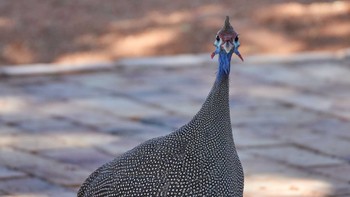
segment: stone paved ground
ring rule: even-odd
[[[188,121],[200,107],[210,89],[214,79],[216,67],[214,62],[204,66],[172,67],[151,67],[127,69],[116,69],[104,72],[71,75],[4,78],[0,80],[0,196],[74,196],[80,184],[94,169],[143,141],[156,136],[165,135]],[[289,62],[233,64],[231,76],[231,100],[233,132],[246,175],[245,197],[301,197],[350,196],[350,58],[330,58],[330,59]]]

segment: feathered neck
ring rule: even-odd
[[[229,75],[230,71],[230,66],[231,58],[233,53],[232,51],[228,53],[221,51],[220,53],[219,51],[219,56],[218,61],[219,59],[219,66],[217,76],[216,83],[221,80],[222,80],[222,77],[227,76]]]
[[[230,65],[232,54],[234,52],[226,53],[222,50],[219,54],[219,63],[217,75],[215,82],[208,96],[207,97],[205,102],[200,110],[196,116],[202,116],[209,117],[213,118],[217,116],[222,116],[224,113],[228,118],[229,116],[229,81]],[[230,120],[227,121],[230,122]]]
[[[231,54],[227,55],[225,52],[226,56],[219,56],[219,68],[216,80],[202,107],[189,123],[183,126],[179,131],[180,134],[183,134],[183,137],[192,139],[190,136],[194,137],[199,140],[215,135],[215,137],[218,141],[218,143],[223,139],[229,139],[233,142],[232,134],[230,117],[229,100],[229,78],[230,64]],[[217,132],[216,129],[220,129]]]
[[[218,70],[217,77],[210,92],[201,108],[192,121],[199,119],[203,120],[204,119],[209,122],[212,121],[216,121],[220,117],[224,117],[229,125],[230,123],[229,100],[229,79],[231,54],[227,54],[223,52],[219,57],[219,66]]]

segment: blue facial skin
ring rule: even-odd
[[[219,59],[218,57],[219,62],[219,66],[218,77],[220,78],[225,75],[229,75],[230,71],[230,65],[231,59],[233,52],[233,50],[232,50],[228,53],[227,54],[225,50],[220,50],[219,55]]]
[[[214,45],[216,48],[214,52],[214,53],[219,55],[219,59],[218,57],[219,63],[219,67],[217,75],[217,79],[219,80],[224,76],[225,76],[229,75],[230,71],[230,66],[231,60],[233,53],[234,53],[239,56],[240,56],[238,49],[240,45],[239,41],[235,42],[233,42],[234,46],[228,53],[223,49],[222,48],[220,44],[222,44],[218,41],[214,43]]]

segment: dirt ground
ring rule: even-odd
[[[227,0],[211,1],[207,0],[175,1],[147,0],[140,1],[136,0],[123,1],[109,0],[45,0],[13,0],[9,1],[0,1],[0,65],[36,63],[81,63],[99,61],[111,61],[124,57],[131,57],[193,53],[211,52],[215,34],[222,25],[225,15],[229,15],[234,28],[240,33],[242,54],[281,53],[287,54],[304,51],[325,50],[332,51],[344,48],[350,47],[350,1],[325,1],[305,0],[301,1],[261,0],[244,1],[240,0]]]

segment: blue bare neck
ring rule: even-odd
[[[233,53],[232,51],[228,53],[224,52],[225,51],[220,51],[219,54],[219,59],[218,57],[219,62],[219,66],[218,70],[217,77],[216,81],[218,82],[222,80],[224,78],[228,77],[228,76],[230,72],[230,66],[231,58]]]

